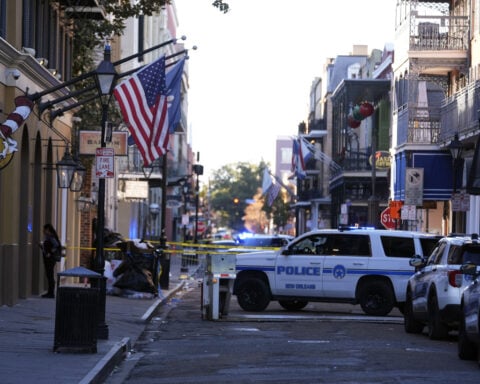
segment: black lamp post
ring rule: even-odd
[[[183,200],[184,205],[183,209],[182,226],[183,238],[183,242],[187,241],[186,240],[187,221],[187,199],[189,191],[188,178],[185,178],[179,182],[181,186],[182,190]]]
[[[451,153],[453,165],[453,179],[452,186],[453,190],[452,195],[452,232],[455,233],[457,228],[456,222],[457,220],[456,210],[453,209],[453,200],[457,192],[457,187],[458,171],[461,165],[462,155],[463,149],[463,145],[459,139],[458,134],[455,134],[454,138],[447,147]]]
[[[106,147],[105,132],[108,115],[108,108],[115,84],[117,74],[111,59],[110,45],[105,45],[104,58],[95,72],[95,80],[102,105],[101,132],[101,148]],[[103,276],[105,263],[104,256],[104,239],[105,213],[105,178],[99,178],[98,195],[96,234],[96,256],[94,262],[94,270]],[[97,335],[98,339],[108,339],[108,327],[105,321],[106,288],[104,279],[98,279],[101,283],[100,292]]]
[[[196,175],[195,197],[195,218],[194,239],[194,243],[197,243],[198,237],[198,222],[199,200],[199,176],[204,174],[203,173],[203,166],[199,164],[194,164],[193,167],[193,171]]]

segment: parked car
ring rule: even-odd
[[[464,275],[472,278],[472,283],[463,291],[461,300],[460,319],[458,341],[458,355],[460,359],[467,360],[477,360],[480,367],[480,268],[475,264],[468,263],[462,266],[461,271]]]
[[[462,293],[472,280],[470,276],[464,275],[461,270],[461,265],[468,262],[480,266],[480,243],[476,234],[469,236],[449,236],[441,239],[428,259],[418,256],[411,259],[409,263],[418,270],[409,280],[407,286],[404,316],[404,328],[407,333],[421,333],[424,327],[428,326],[428,336],[432,339],[438,339],[445,338],[451,329],[458,329],[460,317],[460,306]]]
[[[278,251],[265,251],[236,254],[236,278],[234,289],[239,305],[246,311],[263,311],[272,300],[278,301],[281,306],[288,310],[300,310],[310,301],[360,304],[364,312],[370,315],[386,316],[396,305],[401,308],[405,298],[405,290],[408,279],[414,272],[414,268],[409,265],[409,259],[416,254],[421,256],[431,252],[438,240],[438,236],[407,231],[395,231],[367,229],[343,230],[328,229],[309,232],[296,238]]]

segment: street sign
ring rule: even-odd
[[[423,168],[406,168],[405,185],[405,195],[404,204],[406,205],[423,206],[423,190],[424,176],[424,172]]]
[[[392,219],[390,211],[390,207],[387,207],[386,209],[381,212],[381,224],[387,229],[395,229],[395,221]]]
[[[197,224],[197,233],[199,234],[203,234],[206,230],[206,223],[203,221],[198,221]]]
[[[101,147],[96,149],[96,178],[114,178],[114,148]]]

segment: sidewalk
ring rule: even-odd
[[[105,320],[109,331],[109,340],[97,340],[97,354],[87,353],[53,352],[55,328],[55,299],[45,299],[38,297],[28,298],[11,307],[6,306],[0,307],[0,383],[5,384],[27,383],[44,384],[60,383],[65,384],[80,384],[102,383],[109,374],[135,343],[158,306],[163,304],[184,286],[184,281],[177,279],[169,282],[169,290],[162,290],[156,299],[136,299],[107,295]]]

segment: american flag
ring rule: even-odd
[[[292,159],[291,169],[300,180],[306,177],[306,164],[309,159],[313,157],[314,148],[304,137],[300,137],[293,140]]]
[[[139,149],[143,159],[144,165],[148,165],[161,156],[166,153],[169,139],[169,129],[168,108],[166,87],[165,64],[165,56],[162,57],[137,72],[128,79],[124,81],[115,88],[114,95],[119,104],[124,121],[128,124],[130,133]]]
[[[273,203],[277,196],[280,191],[281,187],[277,182],[276,184],[272,184],[270,188],[268,189],[267,198],[267,202],[268,206],[272,206]]]

